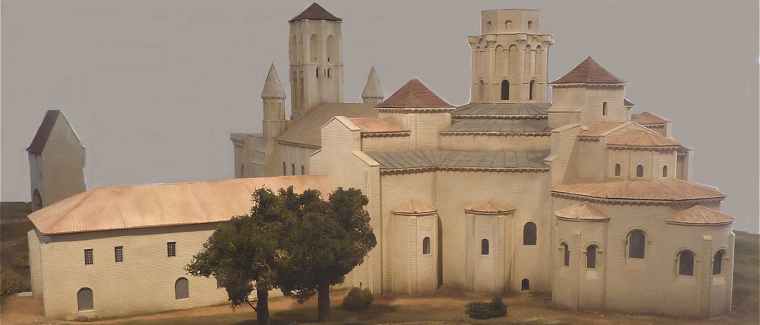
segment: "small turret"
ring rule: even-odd
[[[286,125],[284,104],[285,94],[281,84],[274,64],[272,64],[269,69],[261,95],[263,103],[263,135],[268,143],[273,144],[273,140],[281,134],[284,130]]]
[[[362,93],[362,98],[364,103],[378,104],[383,101],[384,97],[381,84],[374,67],[372,67],[369,73],[368,78],[366,84]]]

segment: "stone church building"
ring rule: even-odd
[[[541,29],[540,11],[525,9],[483,10],[480,35],[467,37],[472,54],[471,102],[458,107],[450,104],[420,80],[412,79],[385,99],[375,69],[371,69],[360,103],[343,103],[342,20],[315,3],[290,21],[290,119],[285,116],[286,95],[275,67],[270,67],[262,94],[262,134],[232,134],[236,180],[100,188],[79,194],[30,215],[35,228],[29,235],[34,295],[42,298],[46,315],[55,317],[110,316],[224,303],[226,296],[213,279],[190,277],[183,268],[218,223],[248,210],[248,194],[258,187],[316,188],[326,193],[339,186],[360,188],[369,198],[368,212],[379,243],[362,264],[349,274],[344,285],[366,287],[382,295],[427,295],[442,287],[499,294],[507,292],[551,292],[553,304],[574,310],[589,309],[705,317],[729,312],[731,304],[734,248],[733,219],[719,210],[725,196],[715,188],[688,180],[690,151],[670,135],[670,121],[650,112],[633,113],[634,104],[624,96],[626,83],[589,57],[556,81],[548,80],[548,54],[554,38]],[[138,293],[155,292],[149,299]]]

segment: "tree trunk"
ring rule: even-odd
[[[268,306],[268,291],[266,287],[256,287],[257,301],[257,305],[256,309],[257,317],[257,325],[270,325],[270,320]]]
[[[330,288],[329,283],[325,282],[321,282],[318,287],[318,319],[320,322],[329,320],[330,308]]]

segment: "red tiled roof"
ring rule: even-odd
[[[672,138],[666,137],[657,132],[634,123],[620,129],[613,130],[607,137],[607,146],[640,147],[669,147],[680,146],[679,142]]]
[[[624,181],[591,183],[569,184],[557,185],[551,190],[555,194],[567,194],[573,196],[585,197],[606,200],[627,200],[650,201],[677,201],[700,200],[722,200],[725,196],[715,188],[700,184],[692,183],[676,179],[662,179],[660,180]]]
[[[404,131],[399,124],[391,120],[387,119],[374,118],[364,117],[356,117],[348,119],[360,128],[361,132],[399,132]]]
[[[664,123],[670,122],[669,120],[653,113],[649,112],[641,112],[643,113],[633,114],[632,113],[631,120],[640,124],[643,125],[666,124]]]
[[[573,83],[588,84],[621,84],[625,82],[613,75],[595,61],[589,56],[564,76],[552,82],[552,84],[569,84]]]
[[[434,93],[418,79],[412,79],[405,84],[392,95],[375,107],[380,108],[452,108],[453,106],[442,99]]]
[[[338,21],[342,21],[342,19],[337,17],[332,14],[315,2],[313,3],[302,12],[298,15],[288,21],[291,22],[297,21],[301,20],[319,20]]]
[[[571,206],[555,211],[556,216],[561,219],[573,221],[604,221],[609,220],[609,217],[603,212],[596,208],[585,203],[582,203]]]
[[[700,205],[697,205],[690,208],[675,213],[667,222],[672,224],[691,225],[724,225],[732,223],[734,221],[734,217],[723,213],[717,210],[708,208]]]
[[[274,191],[291,186],[298,192],[308,189],[318,189],[325,195],[333,189],[327,176],[310,176],[289,176],[244,178],[204,182],[188,182],[126,186],[116,186],[97,188],[66,198],[27,216],[35,227],[43,234],[57,234],[137,228],[143,228],[219,222],[227,221],[232,217],[248,213],[251,208],[251,195],[257,188],[268,188]]]
[[[584,137],[600,137],[605,135],[616,128],[621,127],[625,122],[602,121],[598,121],[590,124],[582,129],[582,131],[577,135]]]

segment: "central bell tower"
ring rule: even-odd
[[[296,119],[302,116],[313,107],[322,103],[340,103],[343,99],[343,75],[341,18],[335,16],[315,2],[301,13],[289,21],[290,26],[289,35],[289,49],[292,119]]]
[[[548,51],[553,42],[552,35],[540,32],[540,12],[535,9],[498,9],[481,11],[481,35],[467,37],[472,52],[471,56],[472,66],[471,102],[478,103],[541,102],[546,102]]]

